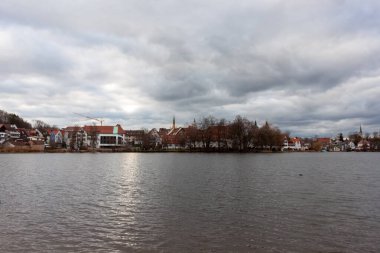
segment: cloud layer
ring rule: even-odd
[[[362,123],[368,132],[379,131],[380,119],[378,112],[380,108],[380,48],[379,19],[380,4],[376,1],[346,1],[340,0],[300,1],[264,1],[257,3],[242,1],[238,4],[227,1],[127,1],[122,0],[100,1],[13,1],[2,0],[0,6],[0,108],[31,119],[42,119],[61,126],[88,123],[73,112],[106,119],[106,124],[121,123],[125,128],[160,127],[170,126],[171,118],[174,114],[181,125],[191,121],[195,117],[211,114],[231,120],[238,114],[260,122],[267,120],[295,135],[331,135],[341,132],[347,133],[356,130]]]

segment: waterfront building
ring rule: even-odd
[[[301,139],[296,137],[290,138],[289,136],[289,138],[285,136],[284,139],[283,145],[281,150],[284,151],[298,151],[302,150]]]
[[[126,131],[118,124],[114,126],[84,126],[83,129],[86,134],[86,145],[98,148],[112,148],[125,146],[126,142]]]
[[[125,130],[125,138],[127,143],[132,146],[141,146],[143,143],[145,133],[144,130]]]

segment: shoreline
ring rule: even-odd
[[[324,153],[321,151],[310,150],[302,151],[281,151],[259,150],[243,151],[239,151],[233,150],[235,151],[208,150],[210,151],[194,150],[143,150],[109,149],[87,150],[72,151],[65,149],[53,149],[37,150],[31,149],[9,148],[0,148],[0,154],[5,153],[3,154],[10,153],[43,153],[209,153],[232,154],[262,154],[266,153],[270,154],[283,153]],[[366,153],[371,152],[375,153],[380,151],[374,150],[370,150],[366,151],[324,151],[330,153],[350,153],[348,152],[360,153],[364,152]]]

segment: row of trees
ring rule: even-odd
[[[9,113],[5,111],[1,110],[0,111],[0,123],[5,124],[13,124],[17,125],[17,127],[21,128],[25,128],[29,129],[32,128],[32,125],[28,122],[24,120],[24,119],[13,113]]]
[[[269,150],[282,148],[281,147],[283,143],[285,134],[281,132],[278,128],[271,126],[267,121],[263,126],[259,127],[256,121],[252,122],[245,118],[238,115],[235,119],[230,125],[229,129],[229,133],[230,137],[233,142],[233,147],[238,148],[238,150],[257,149],[269,149]]]
[[[278,128],[271,126],[267,121],[263,126],[259,127],[256,121],[251,121],[244,117],[237,115],[234,120],[230,122],[224,119],[218,119],[213,116],[202,117],[202,118],[185,128],[176,139],[176,143],[185,148],[192,150],[202,149],[203,150],[217,150],[221,151],[232,150],[240,151],[259,150],[275,150],[280,149],[287,133],[282,133]],[[147,133],[143,139],[143,149],[152,149],[154,146],[154,139],[150,138]],[[162,142],[163,149],[168,145],[170,136],[166,138],[163,135]]]

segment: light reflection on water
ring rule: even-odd
[[[233,252],[379,252],[380,216],[379,153],[364,153],[308,154],[304,153],[284,154],[156,154],[125,153],[121,154],[0,154],[0,252],[55,252],[60,251],[107,252],[111,251],[172,252],[215,251]]]

